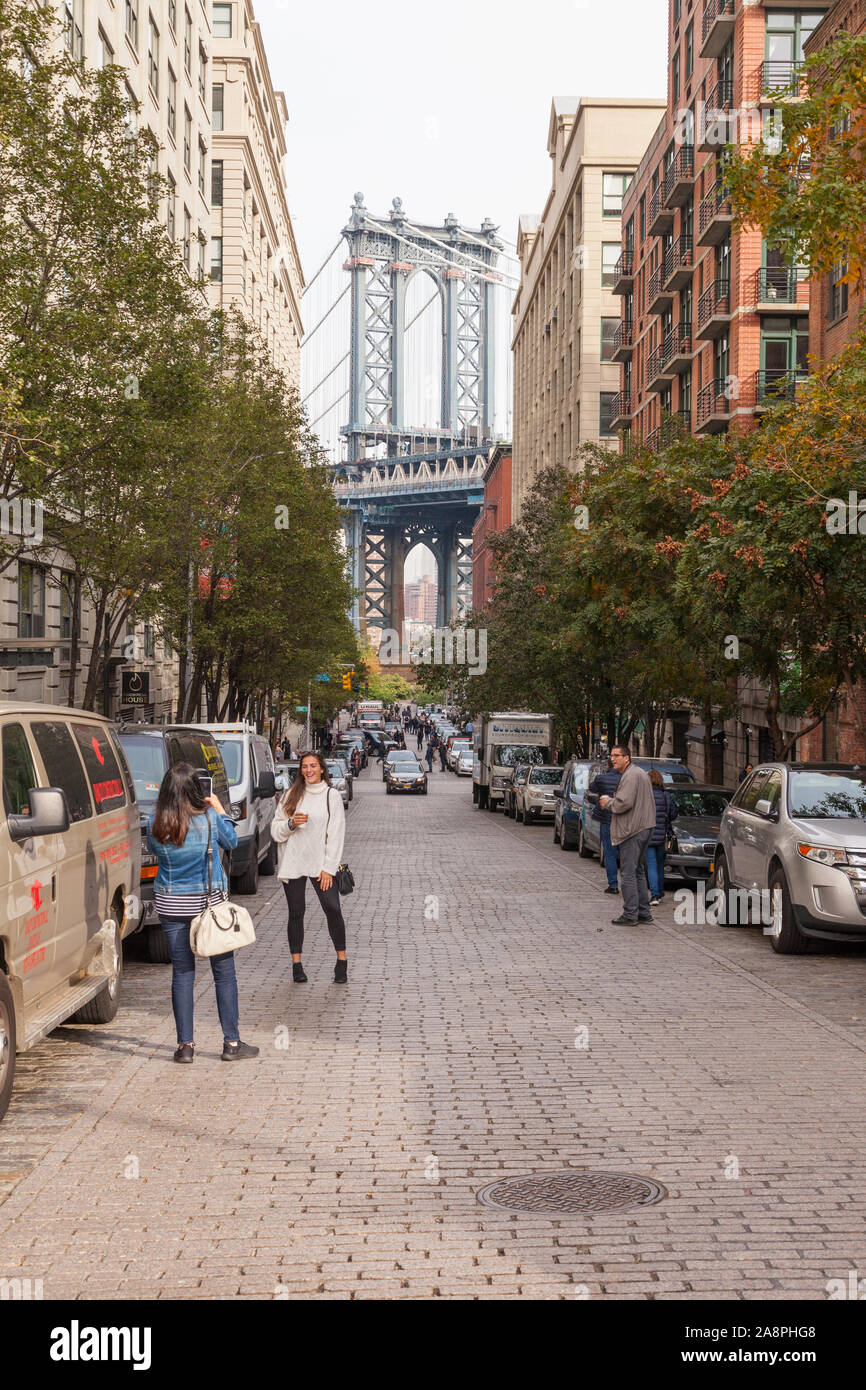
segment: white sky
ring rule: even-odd
[[[290,115],[286,175],[290,209],[308,282],[338,239],[357,190],[364,192],[369,212],[386,218],[394,196],[400,196],[409,219],[436,224],[452,211],[462,224],[476,227],[489,215],[507,241],[515,242],[519,214],[542,211],[552,180],[546,145],[551,101],[554,95],[664,97],[667,47],[667,0],[456,0],[388,5],[345,0],[254,0],[275,87],[285,91]],[[407,569],[407,580],[429,565],[416,550]]]

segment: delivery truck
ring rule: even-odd
[[[512,711],[479,715],[473,731],[474,756],[473,783],[473,802],[478,808],[493,811],[503,802],[505,789],[513,777],[514,768],[521,763],[545,764],[552,761],[553,743],[553,719],[551,715]]]

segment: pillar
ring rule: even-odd
[[[448,270],[443,272],[445,327],[443,349],[443,382],[442,427],[456,435],[459,431],[458,363],[459,359],[459,299],[463,282],[463,272]]]

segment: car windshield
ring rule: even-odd
[[[343,770],[340,764],[335,761],[328,761],[326,765],[332,778],[343,778]]]
[[[543,748],[523,745],[497,745],[492,752],[492,759],[495,764],[507,767],[514,767],[519,763],[542,764],[546,761],[547,750]]]
[[[823,819],[849,819],[866,820],[866,771],[792,770],[789,777],[789,804],[791,817]]]
[[[241,784],[243,773],[243,742],[239,740],[216,740],[223,758],[230,787]]]
[[[462,749],[458,756],[460,761],[474,761],[474,756],[471,749]]]
[[[148,803],[155,804],[158,796],[159,788],[167,767],[167,759],[163,738],[140,735],[121,734],[120,739],[134,782],[137,800],[144,806]]]
[[[588,785],[590,768],[586,766],[578,766],[573,769],[571,786],[574,792],[585,791]]]
[[[391,750],[387,755],[387,760],[389,763],[406,761],[411,762],[417,762],[416,756],[404,750],[397,750]]]
[[[534,785],[559,785],[562,779],[562,769],[557,767],[549,768],[540,767],[532,770],[529,777],[529,782]]]
[[[720,791],[705,791],[693,789],[677,788],[670,793],[678,809],[680,815],[684,817],[708,817],[716,819],[720,818],[733,793]]]

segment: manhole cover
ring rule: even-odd
[[[476,1194],[482,1204],[506,1211],[541,1213],[573,1213],[617,1211],[654,1204],[667,1196],[666,1189],[650,1179],[634,1175],[567,1170],[562,1172],[535,1174],[498,1180],[486,1186]]]

